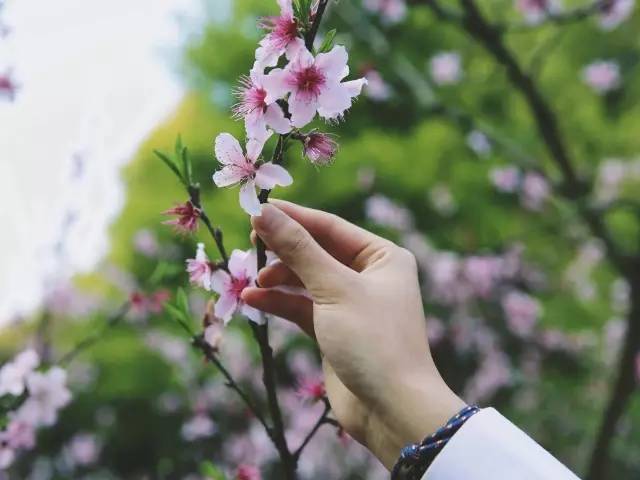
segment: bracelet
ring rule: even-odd
[[[400,456],[391,473],[391,480],[420,480],[437,455],[467,420],[481,410],[477,405],[463,407],[465,408],[449,419],[445,425],[441,427],[434,433],[426,438],[420,443],[406,445],[401,451]]]

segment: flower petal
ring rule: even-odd
[[[339,81],[346,77],[349,73],[349,69],[347,64],[348,60],[348,55],[344,46],[338,45],[328,52],[318,54],[315,60],[315,64],[325,75],[329,79]]]
[[[231,319],[238,306],[238,299],[233,295],[225,292],[220,295],[220,297],[216,303],[214,309],[215,316],[221,319],[226,325]]]
[[[268,107],[263,117],[269,127],[273,129],[276,133],[281,134],[285,134],[290,132],[292,128],[291,123],[285,116],[283,111],[281,107],[276,102]]]
[[[219,187],[224,187],[238,183],[244,178],[243,170],[232,165],[228,165],[217,171],[213,175],[213,182]]]
[[[293,16],[293,13],[292,0],[277,0],[281,10],[281,14],[284,16]]]
[[[231,254],[229,258],[229,271],[235,278],[239,278],[247,275],[247,258],[250,253],[238,249],[234,249]]]
[[[211,273],[211,289],[217,293],[222,294],[226,291],[229,284],[231,280],[230,276],[225,270],[218,269]]]
[[[265,315],[261,312],[253,307],[243,303],[240,310],[241,314],[245,316],[255,323],[259,325],[263,325],[266,321]]]
[[[282,98],[292,90],[287,80],[289,76],[289,72],[282,69],[272,69],[262,80],[262,87],[266,92],[267,94],[264,101],[268,105],[273,103]]]
[[[255,190],[255,185],[254,181],[248,181],[241,187],[239,197],[240,204],[244,211],[250,215],[255,216],[260,216],[261,212],[261,206],[257,194]]]
[[[360,78],[360,79],[344,82],[342,84],[348,91],[350,96],[353,98],[360,95],[363,88],[365,86],[369,83],[365,78]]]
[[[274,164],[271,162],[267,162],[259,167],[256,172],[255,182],[258,187],[265,189],[273,189],[276,185],[285,186],[289,186],[293,181],[292,177],[284,167]]]
[[[318,110],[319,114],[326,119],[332,119],[343,115],[346,110],[352,106],[351,97],[349,89],[343,84],[335,83],[327,86],[321,93],[318,100],[319,105]]]
[[[265,115],[261,109],[257,109],[245,116],[245,127],[247,134],[247,138],[259,138],[263,137],[267,135],[267,121]]]
[[[237,139],[228,133],[222,133],[215,139],[215,154],[219,162],[225,165],[241,165],[244,161],[244,155],[241,146]]]
[[[253,164],[259,158],[262,152],[264,145],[268,139],[272,136],[273,132],[269,130],[265,129],[264,131],[256,132],[258,135],[255,137],[251,137],[248,139],[246,147],[247,151],[247,159]]]
[[[302,51],[306,49],[304,41],[301,38],[297,37],[292,41],[290,42],[286,48],[286,56],[289,61],[294,60]]]
[[[302,128],[312,121],[315,115],[317,109],[318,103],[315,99],[303,99],[294,94],[289,98],[289,107],[291,115],[291,121],[294,126],[298,128]]]

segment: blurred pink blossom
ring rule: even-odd
[[[141,253],[146,256],[151,257],[157,256],[160,250],[160,246],[157,239],[155,235],[151,230],[145,229],[140,229],[134,236],[133,241],[134,247],[137,252]]]
[[[16,450],[20,449],[24,449],[28,450],[33,448],[35,445],[35,429],[33,425],[23,421],[17,420],[11,420],[9,423],[5,431],[0,434],[0,441],[8,443],[11,448]]]
[[[205,438],[211,437],[216,431],[216,425],[206,414],[198,413],[182,425],[181,432],[182,437],[187,441],[191,442]]]
[[[205,250],[204,243],[199,242],[197,246],[197,250],[195,258],[186,260],[187,265],[186,269],[189,274],[189,278],[190,282],[207,290],[211,290],[211,281],[212,267]]]
[[[480,366],[465,388],[465,398],[471,402],[477,402],[488,399],[501,388],[510,384],[512,380],[512,375],[511,368],[507,355],[500,351],[494,350],[485,355]]]
[[[532,334],[541,313],[541,306],[538,301],[525,293],[513,290],[508,293],[503,297],[501,302],[506,318],[508,327],[513,334],[523,337],[527,337]]]
[[[384,22],[391,24],[401,22],[407,16],[407,6],[405,0],[363,0],[363,4],[366,9],[381,16]]]
[[[364,70],[364,77],[367,81],[367,85],[364,92],[368,97],[375,101],[381,102],[389,99],[392,93],[391,88],[388,83],[386,83],[379,71],[373,68],[369,68]]]
[[[451,190],[444,184],[435,184],[429,191],[429,199],[435,211],[444,216],[451,216],[456,210],[457,206]]]
[[[320,400],[326,396],[326,390],[324,380],[320,377],[315,376],[313,377],[303,377],[298,383],[298,387],[296,390],[297,395],[304,401],[308,401],[315,402]]]
[[[101,445],[96,436],[90,433],[81,433],[75,435],[67,445],[65,448],[65,455],[72,465],[83,466],[88,466],[96,463],[99,457],[101,449]]]
[[[492,149],[492,144],[487,135],[482,132],[478,130],[473,130],[467,135],[466,142],[470,149],[474,151],[477,155],[482,156],[486,156],[490,154]]]
[[[5,72],[4,74],[0,74],[0,98],[3,98],[9,101],[13,101],[15,99],[17,88],[17,86],[11,76],[11,72]]]
[[[635,4],[635,0],[605,0],[600,8],[599,21],[600,27],[605,30],[610,30],[614,29],[632,15]]]
[[[458,83],[462,78],[463,73],[462,68],[462,61],[458,52],[440,52],[432,57],[429,63],[431,76],[434,82],[438,85],[452,85]]]
[[[388,198],[380,194],[376,194],[367,199],[365,205],[365,212],[367,217],[372,221],[378,225],[399,230],[405,230],[410,228],[413,224],[412,216],[410,211],[404,207],[394,202]]]
[[[541,209],[551,193],[551,188],[546,178],[542,175],[536,172],[527,172],[524,177],[521,189],[521,197],[522,203],[527,209],[537,211]]]
[[[4,364],[0,370],[0,396],[7,394],[18,396],[24,392],[28,376],[40,365],[40,359],[37,353],[33,349],[28,349],[16,355],[12,361]]]
[[[71,400],[71,393],[66,385],[67,376],[66,371],[59,367],[54,367],[46,372],[32,372],[27,376],[26,383],[29,392],[29,396],[16,413],[15,419],[27,423],[36,427],[43,426],[50,426],[55,423],[59,410],[66,406]]]
[[[497,190],[504,193],[514,193],[519,188],[521,177],[520,170],[514,166],[495,168],[490,171],[489,176],[492,183]]]
[[[612,61],[599,60],[588,65],[583,69],[582,76],[584,82],[598,94],[603,94],[616,89],[620,86],[621,80],[620,67],[616,62]]]
[[[465,259],[463,267],[463,274],[465,278],[469,283],[475,295],[484,298],[488,298],[492,292],[496,284],[501,278],[503,271],[503,261],[500,257],[484,256],[472,256]]]
[[[516,0],[516,7],[525,18],[528,23],[533,24],[541,23],[549,14],[557,13],[559,10],[559,3],[555,0]]]
[[[250,465],[245,464],[239,466],[236,473],[235,480],[261,480],[262,477],[260,471],[257,467]]]

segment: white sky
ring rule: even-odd
[[[176,15],[194,14],[198,0],[8,0],[2,17],[13,30],[8,38],[0,41],[0,72],[11,65],[21,86],[14,104],[0,100],[0,324],[37,306],[46,287],[55,279],[93,268],[108,249],[106,229],[123,205],[123,193],[118,171],[131,157],[140,141],[175,108],[184,91],[171,70],[182,34]],[[61,235],[63,219],[72,211],[78,218],[69,231],[64,261],[54,260],[54,246]],[[73,172],[78,169],[74,157],[83,159],[82,180],[74,180]]]

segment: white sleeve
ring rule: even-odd
[[[487,407],[470,418],[450,440],[437,456],[421,480],[496,480],[507,479],[530,480],[578,480],[578,477],[569,470],[533,440],[495,410]]]

